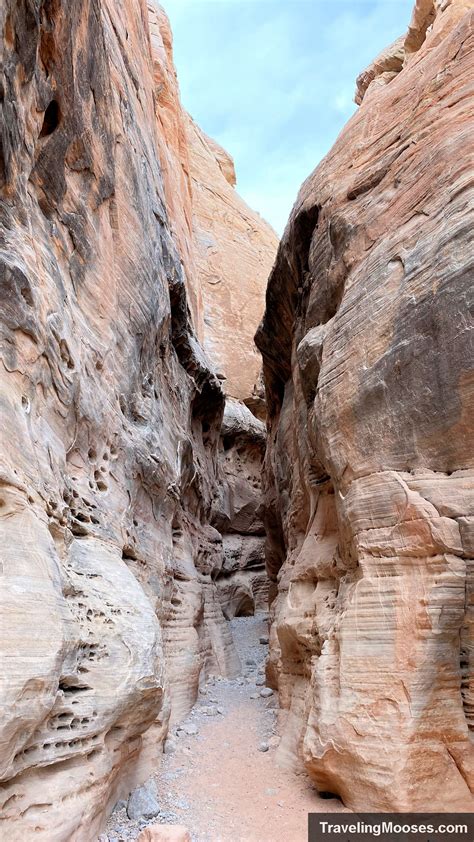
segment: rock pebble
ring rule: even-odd
[[[158,800],[157,786],[154,780],[150,780],[136,789],[130,794],[127,805],[127,815],[130,820],[137,820],[143,818],[153,818],[159,814],[160,810],[160,806]]]
[[[191,836],[187,828],[181,825],[160,825],[156,824],[149,826],[143,830],[138,837],[137,842],[191,842]]]
[[[127,806],[127,801],[122,799],[121,799],[116,802],[116,803],[113,809],[114,813],[126,808]]]
[[[163,750],[165,754],[173,754],[176,750],[177,746],[175,740],[168,738],[164,743]]]

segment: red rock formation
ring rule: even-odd
[[[338,793],[347,805],[359,810],[474,810],[473,693],[472,532],[474,511],[472,345],[468,315],[472,300],[472,222],[468,210],[472,188],[473,2],[417,2],[401,58],[380,60],[359,80],[358,99],[362,104],[322,163],[303,184],[285,232],[267,291],[267,310],[256,340],[263,353],[270,418],[266,470],[268,570],[279,586],[273,610],[269,675],[286,710],[281,760],[303,761],[318,789]]]
[[[221,478],[217,454],[224,399],[221,386],[198,341],[203,328],[200,283],[195,267],[192,190],[188,170],[187,119],[181,109],[171,60],[169,30],[141,0],[117,5],[109,0],[55,0],[33,4],[7,0],[0,8],[3,77],[2,100],[0,285],[2,293],[2,485],[0,519],[2,534],[2,709],[0,761],[2,836],[14,842],[32,837],[49,842],[93,839],[116,800],[143,779],[158,756],[171,713],[175,719],[192,704],[202,671],[234,673],[239,667],[213,580],[223,560],[221,535],[209,524]],[[216,170],[222,175],[220,155],[213,151]]]
[[[184,264],[189,298],[192,304],[193,321],[199,338],[218,371],[225,379],[224,386],[226,394],[242,401],[250,396],[261,369],[261,360],[252,340],[264,307],[264,291],[279,241],[272,228],[244,202],[235,190],[236,180],[233,160],[227,152],[203,132],[181,106],[172,53],[172,37],[167,17],[158,3],[148,2],[154,66],[156,112],[160,130],[158,135],[160,158],[167,207],[174,237]]]
[[[213,141],[205,135],[190,118],[187,129],[190,152],[190,169],[193,186],[194,243],[200,284],[203,300],[205,328],[204,345],[208,354],[216,363],[219,374],[226,376],[224,387],[227,395],[235,399],[244,400],[250,397],[261,370],[261,359],[252,341],[264,308],[264,291],[279,241],[273,229],[240,198],[234,189],[235,177],[232,159]]]
[[[202,341],[204,333],[202,293],[195,265],[196,261],[193,243],[193,195],[190,171],[190,153],[187,135],[187,125],[188,117],[181,104],[177,77],[173,61],[172,35],[168,19],[159,3],[149,0],[148,5],[148,16],[153,62],[155,110],[158,127],[157,137],[159,158],[169,222],[184,267],[193,322],[198,337]]]
[[[263,310],[265,285],[277,247],[277,238],[271,227],[246,205],[234,189],[236,181],[233,162],[227,152],[203,133],[181,106],[172,52],[172,39],[168,18],[159,4],[149,1],[148,8],[151,34],[159,153],[166,203],[172,234],[183,262],[186,287],[197,332],[227,394],[242,399],[250,396],[262,364],[251,339]],[[197,562],[188,533],[177,524],[174,530],[173,554],[176,558],[193,559],[200,572],[213,580],[206,585],[205,629],[196,639],[196,626],[202,610],[201,589],[180,576],[170,615],[164,621],[164,639],[172,703],[172,723],[189,710],[194,699],[204,656],[205,668],[216,673],[231,674],[240,667],[235,657],[229,654],[230,639],[221,622],[222,587],[216,592],[214,582],[221,568],[225,571],[228,554],[218,531],[209,525],[204,532],[206,539],[199,549]],[[250,481],[237,464],[232,472],[227,470],[225,457],[217,473],[219,488],[217,496],[236,501],[235,483],[255,508],[259,506],[259,491],[254,490],[255,476],[260,473],[261,453],[257,455],[254,441],[242,461],[254,464]],[[256,564],[248,582],[236,584],[238,595],[242,586],[261,606],[266,593],[262,546],[258,565],[253,555],[246,552],[247,534],[244,527],[241,542],[233,554],[234,561],[243,569]],[[233,418],[242,421],[242,429],[232,431],[241,444],[248,441],[248,421],[244,406]],[[220,629],[218,637],[224,636],[221,644],[212,630],[215,626]],[[259,520],[260,536],[264,527]]]

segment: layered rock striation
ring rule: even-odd
[[[189,173],[188,118],[180,107],[168,29],[161,9],[141,1],[122,3],[120,16],[112,0],[19,3],[9,0],[1,6],[2,88],[0,282],[3,302],[1,389],[1,639],[2,665],[0,761],[0,833],[13,842],[32,837],[49,842],[94,839],[115,801],[146,777],[159,752],[170,721],[190,709],[202,675],[210,670],[230,675],[240,669],[214,580],[223,563],[222,536],[211,522],[225,480],[218,455],[225,396],[214,365],[203,352],[204,320],[193,221],[193,188]],[[266,272],[274,256],[267,241]],[[221,174],[218,154],[213,152],[216,170]]]
[[[359,107],[322,163],[303,184],[290,217],[269,282],[265,316],[256,338],[263,355],[269,417],[269,440],[265,467],[267,546],[267,568],[279,591],[272,605],[271,653],[267,671],[284,708],[280,761],[305,766],[319,790],[338,794],[349,807],[377,811],[474,810],[473,691],[473,531],[474,519],[472,294],[473,263],[472,222],[473,3],[417,1],[407,37],[382,55],[357,82]]]
[[[224,383],[225,393],[231,398],[244,401],[251,396],[261,370],[261,359],[252,340],[264,308],[265,287],[278,243],[277,236],[271,227],[245,203],[235,190],[236,178],[233,160],[227,152],[204,132],[181,106],[177,81],[172,55],[172,38],[168,20],[158,3],[150,2],[148,6],[153,49],[156,113],[159,126],[159,146],[161,167],[171,227],[182,257],[187,278],[188,294],[196,333]]]
[[[234,190],[235,176],[233,162],[229,155],[203,133],[193,120],[188,117],[188,135],[190,151],[190,169],[194,199],[193,210],[195,250],[198,274],[203,301],[204,335],[204,346],[211,359],[215,361],[218,373],[225,377],[225,392],[231,398],[246,402],[252,395],[261,371],[261,358],[254,344],[253,338],[264,309],[265,288],[279,240],[272,228],[257,214],[251,211]]]

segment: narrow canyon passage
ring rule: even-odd
[[[157,786],[160,817],[137,821],[128,819],[124,802],[120,802],[109,821],[107,831],[110,842],[127,842],[135,840],[143,827],[160,822],[187,826],[194,842],[307,842],[307,812],[338,812],[346,810],[338,799],[321,799],[304,773],[297,775],[278,766],[275,760],[278,707],[276,694],[270,695],[264,683],[264,665],[268,647],[258,642],[268,634],[266,613],[258,612],[255,616],[235,618],[230,622],[235,643],[242,665],[242,675],[232,680],[212,676],[201,690],[197,701],[188,717],[170,735],[172,753],[165,753],[160,767],[153,776]]]
[[[358,107],[330,150],[299,190],[282,237],[238,195],[233,157],[201,129],[181,103],[169,21],[158,0],[5,0],[0,5],[1,114],[0,173],[0,407],[2,439],[0,443],[0,840],[20,842],[307,842],[307,812],[474,812],[474,414],[472,312],[471,138],[474,0],[416,0],[407,33],[381,52],[356,80]],[[281,193],[280,173],[264,161],[272,196]],[[203,45],[195,40],[188,59],[194,69]],[[309,123],[292,121],[305,142]]]

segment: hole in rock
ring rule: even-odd
[[[319,210],[319,206],[312,206],[300,212],[295,222],[294,229],[294,246],[300,269],[300,277],[303,278],[304,273],[308,272],[309,268],[309,255],[313,234],[318,222]]]
[[[339,801],[341,801],[340,796],[334,793],[327,791],[319,791],[318,794],[320,798],[327,800],[331,799],[335,799]]]
[[[73,521],[70,525],[70,530],[72,534],[76,537],[84,537],[88,535],[88,531],[84,526],[80,524],[80,522]]]
[[[69,679],[64,679],[59,682],[58,690],[63,692],[64,694],[71,695],[79,693],[84,692],[91,689],[88,685],[84,685],[74,684],[69,683]]]
[[[22,297],[27,304],[28,306],[32,307],[34,306],[34,302],[31,290],[30,288],[25,286],[20,289],[20,293]]]
[[[52,100],[47,107],[44,116],[43,123],[39,137],[42,138],[51,135],[59,125],[60,119],[60,110],[58,102],[56,100]]]
[[[246,617],[253,616],[255,611],[255,606],[253,601],[250,596],[245,596],[241,601],[235,613],[235,617]]]

